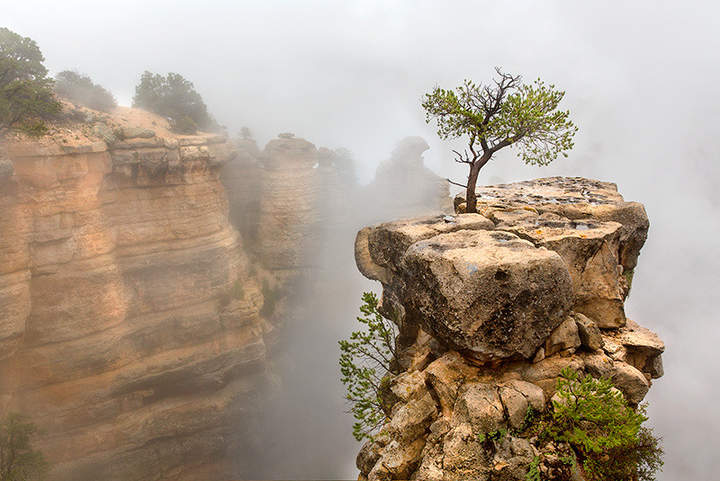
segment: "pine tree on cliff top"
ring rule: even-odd
[[[40,135],[46,132],[44,120],[60,112],[62,106],[55,97],[53,90],[53,82],[43,64],[44,58],[35,41],[27,37],[23,37],[5,28],[0,28],[0,134],[10,130],[22,131],[29,134]]]
[[[569,119],[569,111],[558,110],[558,106],[565,93],[538,79],[531,84],[522,84],[521,77],[503,73],[500,68],[495,68],[498,78],[493,80],[493,84],[483,85],[467,80],[453,91],[437,87],[423,98],[422,106],[426,113],[426,121],[436,120],[438,128],[437,133],[443,139],[467,137],[468,148],[463,153],[453,150],[456,162],[469,165],[467,184],[451,183],[466,188],[466,212],[476,213],[477,203],[475,190],[480,169],[488,162],[497,151],[509,146],[516,147],[522,159],[528,164],[547,165],[560,155],[567,156],[567,152],[573,147],[573,138],[578,129]]]

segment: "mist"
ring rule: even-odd
[[[142,71],[178,72],[193,82],[215,117],[231,134],[248,125],[262,146],[279,132],[291,132],[319,146],[347,148],[353,153],[361,183],[370,183],[380,162],[388,158],[401,137],[421,135],[431,147],[424,154],[425,165],[441,176],[463,181],[467,172],[452,161],[450,149],[462,143],[441,141],[424,119],[419,98],[434,86],[453,87],[467,77],[479,82],[489,80],[496,65],[530,80],[539,77],[567,92],[563,103],[580,129],[570,156],[543,168],[523,165],[512,151],[503,151],[481,171],[479,183],[505,182],[555,175],[580,176],[615,182],[625,198],[645,204],[651,224],[626,307],[628,317],[657,332],[666,344],[664,377],[654,382],[648,397],[650,421],[664,441],[665,467],[658,480],[713,479],[720,467],[715,451],[720,424],[713,401],[720,393],[720,378],[714,357],[720,340],[715,290],[720,286],[720,201],[715,191],[720,180],[720,97],[719,93],[720,6],[713,2],[643,1],[613,5],[581,2],[373,1],[125,1],[117,5],[82,0],[61,2],[33,0],[2,2],[3,26],[37,41],[53,74],[67,69],[82,72],[113,93],[120,104],[129,105]],[[349,213],[332,249],[325,253],[324,292],[308,292],[297,301],[296,344],[290,345],[279,370],[290,382],[280,415],[266,426],[268,444],[258,446],[257,465],[242,473],[267,478],[355,478],[354,458],[359,447],[351,435],[352,418],[345,414],[337,365],[337,340],[353,330],[362,291],[381,287],[362,278],[353,266],[352,230],[383,218],[383,205],[368,205],[365,213]]]

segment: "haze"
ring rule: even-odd
[[[650,238],[643,249],[627,308],[628,315],[659,333],[666,343],[665,374],[648,394],[651,420],[664,439],[666,467],[659,480],[712,479],[720,469],[720,461],[715,454],[720,425],[714,402],[720,393],[716,354],[720,338],[716,300],[720,279],[720,216],[716,185],[720,181],[719,94],[720,9],[715,2],[639,1],[628,3],[585,2],[355,1],[120,1],[2,1],[2,25],[37,41],[52,72],[76,68],[113,92],[121,104],[129,104],[141,72],[177,72],[192,80],[213,114],[233,134],[246,125],[254,131],[261,146],[279,132],[292,132],[320,146],[346,147],[354,153],[362,181],[370,180],[379,161],[388,157],[396,142],[406,135],[422,135],[432,147],[425,154],[425,164],[443,176],[464,180],[465,171],[451,161],[450,150],[455,144],[440,141],[421,113],[420,96],[434,86],[453,87],[465,78],[488,80],[496,64],[529,80],[539,76],[567,91],[563,106],[570,109],[580,130],[571,156],[542,169],[524,166],[511,152],[504,152],[481,172],[481,184],[554,175],[584,176],[616,182],[626,199],[644,202],[651,222]],[[337,358],[335,339],[324,339],[306,350],[326,351],[326,362],[333,372]],[[354,477],[352,448],[327,477]],[[347,306],[339,332],[350,330],[357,305]],[[349,418],[346,426],[334,426],[352,447]]]

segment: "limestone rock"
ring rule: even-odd
[[[520,429],[523,425],[528,408],[531,407],[536,411],[541,412],[545,410],[545,397],[542,389],[536,385],[525,381],[517,380],[513,380],[499,385],[499,394],[503,405],[507,414],[510,425],[516,429]]]
[[[397,407],[393,410],[391,422],[388,425],[388,432],[392,438],[403,442],[407,442],[415,439],[421,436],[429,426],[437,413],[436,404],[428,392],[419,399],[414,399]]]
[[[578,313],[574,313],[573,316],[577,326],[578,332],[582,345],[589,350],[596,351],[603,347],[603,339],[600,330],[594,322],[582,314]]]
[[[621,361],[615,361],[613,366],[612,377],[613,384],[624,394],[630,403],[637,404],[641,402],[647,393],[650,387],[649,381],[639,370],[632,366]]]
[[[582,344],[578,332],[578,328],[576,322],[572,317],[567,317],[559,326],[555,328],[545,342],[545,356],[550,356],[558,352],[565,351],[573,352]]]
[[[462,229],[432,236],[437,231],[455,228],[438,219],[432,223],[426,221],[417,225],[405,223],[380,225],[368,234],[370,256],[376,265],[397,273],[385,285],[387,294],[402,300],[408,321],[421,325],[426,331],[454,348],[469,352],[481,361],[514,357],[530,358],[554,328],[562,322],[572,302],[571,284],[567,270],[557,254],[535,246],[507,232],[482,230],[485,222],[477,223],[481,230]]]
[[[504,418],[504,409],[497,388],[489,384],[479,382],[465,383],[459,393],[454,409],[454,415],[459,422],[468,424],[473,427],[474,432],[481,433],[485,433],[495,431],[502,426]]]

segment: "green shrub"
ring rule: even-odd
[[[541,441],[567,442],[572,449],[588,481],[621,480],[633,481],[638,480],[649,481],[654,479],[655,474],[662,466],[662,449],[652,431],[642,425],[647,419],[644,405],[636,409],[630,406],[620,391],[614,388],[609,379],[596,379],[588,375],[582,377],[575,371],[566,367],[562,372],[557,385],[557,400],[552,401],[552,408],[538,421],[535,430]]]
[[[117,105],[115,98],[111,93],[101,86],[95,83],[87,76],[71,71],[63,71],[56,75],[55,86],[55,91],[60,97],[64,98],[77,105],[81,105],[96,110],[108,112],[114,109]]]
[[[216,130],[219,126],[208,112],[207,108],[200,95],[195,89],[193,84],[177,73],[169,73],[165,76],[145,71],[141,77],[140,83],[136,87],[136,91],[133,101],[133,105],[147,110],[168,118],[172,127],[177,133],[190,134],[196,133],[198,129],[207,130]]]
[[[44,120],[51,118],[61,111],[61,104],[57,100],[53,91],[53,81],[47,76],[48,72],[43,64],[44,58],[36,43],[30,38],[21,36],[5,28],[0,28],[0,134],[10,130],[22,131],[31,135],[43,135],[47,130]]]
[[[373,292],[365,292],[362,297],[363,303],[360,308],[362,315],[356,318],[365,328],[352,332],[349,339],[339,341],[341,354],[339,361],[342,382],[346,389],[345,399],[351,404],[350,411],[356,421],[353,426],[353,435],[359,441],[365,438],[372,439],[372,435],[380,428],[386,419],[380,396],[384,386],[396,371],[398,365],[395,351],[397,332],[395,324],[381,315],[378,310],[379,300]]]
[[[47,469],[47,465],[41,452],[33,449],[30,440],[37,430],[34,424],[28,422],[26,418],[20,415],[10,413],[0,423],[0,481],[29,481],[41,478]]]

